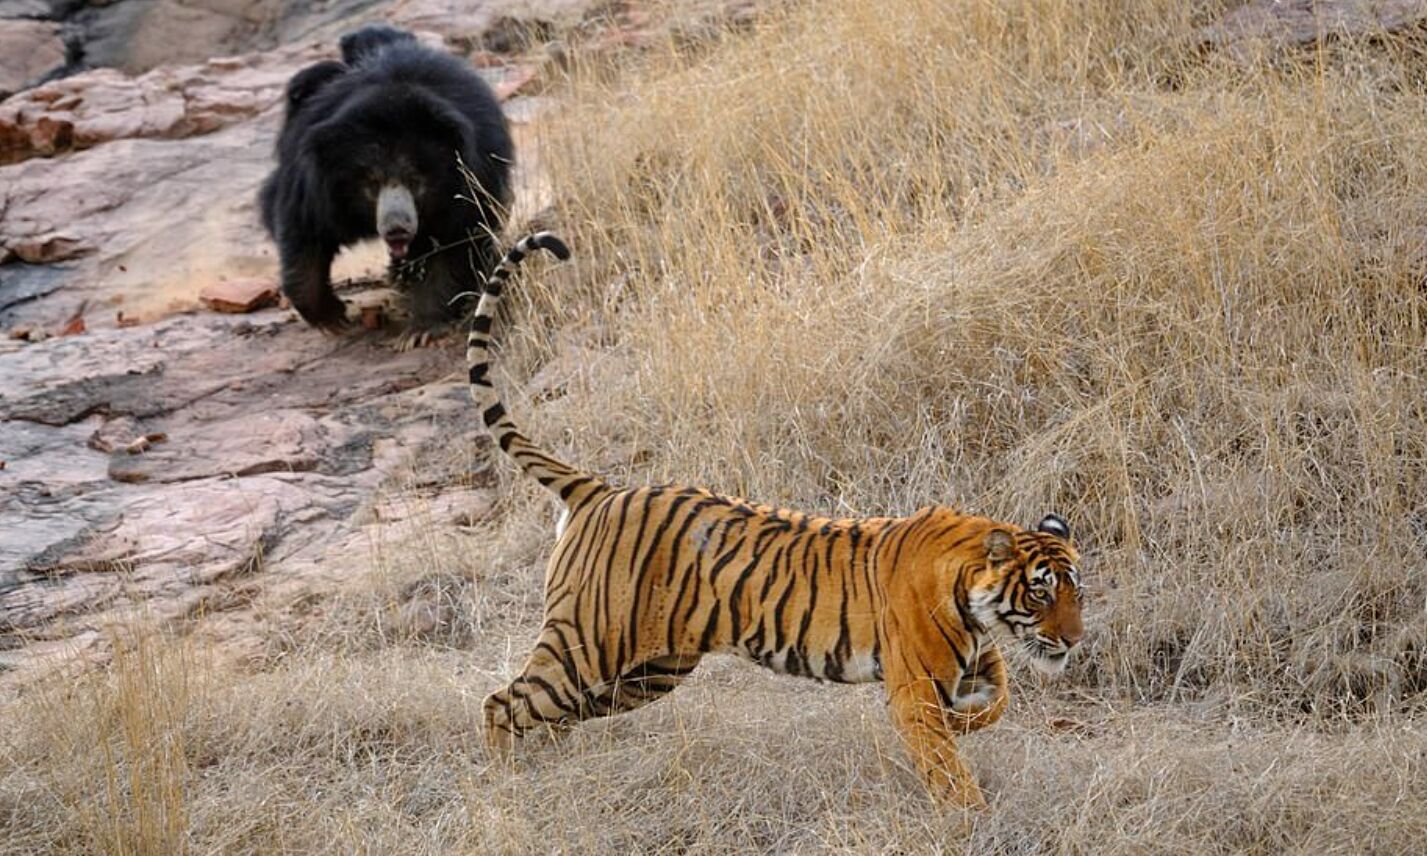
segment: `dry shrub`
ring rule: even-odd
[[[104,854],[185,853],[189,825],[191,772],[184,730],[195,705],[202,703],[202,689],[188,678],[197,661],[188,647],[136,626],[112,631],[113,659],[106,675],[89,675],[76,680],[57,677],[42,684],[12,709],[11,736],[0,744],[0,766],[8,770],[0,782],[0,814],[13,837],[0,838],[0,849],[51,850]]]

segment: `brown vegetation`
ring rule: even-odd
[[[576,66],[567,108],[546,130],[543,148],[577,263],[528,271],[516,286],[497,374],[520,421],[566,456],[622,480],[677,480],[825,513],[902,513],[935,501],[1030,523],[1052,508],[1068,516],[1089,560],[1088,641],[1055,683],[1015,668],[1008,718],[963,745],[993,804],[967,831],[928,802],[886,722],[879,689],[817,686],[716,657],[671,698],[633,715],[581,725],[557,742],[533,741],[511,772],[488,763],[476,732],[481,697],[515,669],[538,620],[540,571],[552,516],[549,501],[505,468],[498,512],[469,530],[440,524],[352,559],[351,587],[241,670],[208,662],[201,646],[140,636],[103,676],[37,687],[7,709],[0,800],[6,849],[18,852],[506,852],[523,851],[1408,852],[1427,840],[1427,63],[1412,37],[1340,40],[1252,61],[1201,50],[1196,33],[1222,6],[1173,0],[1000,1],[785,4],[712,43],[669,45],[609,68]]]

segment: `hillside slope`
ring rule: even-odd
[[[429,404],[463,441],[424,443],[353,521],[400,524],[354,530],[330,587],[296,595],[263,570],[243,609],[262,619],[237,658],[204,615],[160,632],[139,620],[112,631],[114,661],[76,680],[31,681],[4,709],[22,728],[0,740],[0,845],[16,852],[975,852],[980,853],[1413,852],[1427,836],[1427,72],[1415,19],[1353,20],[1324,12],[1362,4],[1277,4],[1321,11],[1305,37],[1254,4],[1149,0],[909,0],[763,4],[720,29],[580,62],[557,87],[563,104],[533,131],[556,204],[548,215],[577,251],[569,266],[532,265],[513,286],[495,374],[519,420],[563,455],[624,482],[675,480],[833,514],[903,513],[936,501],[1028,523],[1052,508],[1070,519],[1088,560],[1087,640],[1066,675],[1049,682],[1013,662],[1011,712],[962,746],[992,803],[984,816],[949,815],[928,802],[890,727],[879,687],[822,686],[712,657],[667,701],[531,743],[511,769],[491,763],[479,744],[480,699],[512,674],[539,622],[541,566],[551,540],[552,505],[462,424],[455,397],[416,395],[393,410],[414,425]],[[479,473],[458,501],[424,473]]]

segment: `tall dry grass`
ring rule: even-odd
[[[1053,684],[1016,669],[1011,714],[963,746],[994,807],[967,830],[926,801],[886,721],[877,688],[820,687],[715,657],[666,702],[530,745],[512,771],[488,763],[475,733],[481,695],[509,677],[535,630],[551,506],[530,484],[504,477],[498,514],[465,532],[436,519],[357,558],[349,590],[270,638],[266,656],[238,671],[154,642],[78,683],[39,686],[5,711],[19,727],[0,737],[0,850],[19,852],[974,852],[978,853],[1411,852],[1427,839],[1427,253],[1427,64],[1412,37],[1345,40],[1243,63],[1200,50],[1194,33],[1226,4],[1136,0],[900,1],[783,3],[712,43],[660,46],[611,66],[576,65],[565,109],[543,129],[543,149],[577,263],[526,272],[501,337],[500,380],[520,421],[567,457],[626,480],[676,480],[834,514],[902,512],[937,501],[1026,522],[1052,508],[1069,516],[1090,562],[1089,638],[1070,674]],[[397,619],[412,601],[446,611],[441,630],[416,632]]]
[[[554,133],[547,159],[566,184],[565,220],[582,255],[579,287],[592,288],[623,384],[594,376],[544,435],[581,460],[610,436],[634,435],[650,457],[631,477],[682,480],[831,512],[902,511],[944,501],[1028,522],[1050,508],[1066,513],[1095,557],[1098,628],[1079,680],[1146,699],[1222,695],[1283,712],[1349,716],[1413,704],[1427,688],[1427,153],[1422,44],[1398,40],[1329,46],[1272,64],[1245,66],[1200,53],[1192,36],[1210,4],[1048,2],[821,4],[770,17],[755,35],[686,64],[680,56],[656,58],[632,93],[594,95]],[[525,316],[572,324],[591,303],[550,293],[573,285],[559,276]]]

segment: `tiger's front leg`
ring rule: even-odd
[[[947,711],[943,708],[936,682],[928,675],[898,684],[888,682],[889,706],[893,721],[933,797],[945,803],[965,808],[985,808],[987,804],[980,788],[959,755]]]
[[[973,670],[964,674],[955,683],[947,718],[949,727],[957,734],[965,735],[993,724],[1001,718],[1008,704],[1007,673],[1001,653],[993,643],[978,653],[972,665]]]

